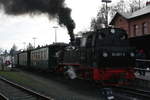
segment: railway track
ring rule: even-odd
[[[137,88],[131,87],[124,87],[120,86],[122,87],[118,86],[117,87],[113,87],[114,91],[121,92],[122,94],[122,92],[127,94],[131,96],[139,99],[140,100],[150,100],[150,91],[145,90]]]
[[[2,77],[0,77],[0,100],[54,100],[53,98],[46,96],[31,90],[19,85],[8,80]]]
[[[7,97],[0,93],[0,100],[9,100]]]

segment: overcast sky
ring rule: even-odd
[[[34,37],[38,38],[35,40],[36,47],[39,43],[39,45],[43,45],[53,43],[55,40],[55,32],[53,26],[59,26],[56,22],[55,20],[48,20],[48,17],[45,15],[31,16],[27,15],[17,16],[8,16],[3,13],[3,11],[0,11],[0,35],[1,33],[0,40],[0,48],[6,49],[9,50],[12,46],[15,43],[18,48],[19,49],[23,49],[24,47],[23,41],[24,42],[26,43],[26,46],[29,42],[33,44],[33,37]],[[101,5],[101,0],[66,0],[66,3],[68,7],[72,9],[72,13],[71,15],[74,20],[76,24],[76,29],[74,30],[75,34],[80,31],[88,30],[90,25],[91,19],[96,16],[98,9]],[[69,37],[67,33],[67,31],[65,27],[59,27],[57,30],[57,41],[60,42],[69,42]],[[113,3],[120,0],[112,0],[112,4]]]

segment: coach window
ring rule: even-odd
[[[40,51],[38,51],[38,60],[40,60]]]
[[[31,54],[31,60],[33,60],[34,59],[33,54],[32,52]]]
[[[45,60],[45,51],[43,49],[43,60]]]
[[[41,60],[43,60],[43,51],[41,51]]]
[[[35,52],[35,53],[36,57],[36,61],[38,58],[37,52]]]
[[[35,55],[33,51],[33,55],[31,56],[33,56],[33,60],[35,60]]]
[[[38,53],[38,60],[40,60],[40,51],[36,52]]]
[[[41,60],[43,60],[43,49],[41,52]]]
[[[33,60],[35,60],[35,52],[33,52]]]
[[[39,60],[41,60],[41,51],[39,51],[38,55],[39,53]]]
[[[45,59],[45,51],[46,53],[45,49],[43,53],[44,61]]]
[[[46,52],[45,57],[47,61],[48,58],[48,50],[46,48],[46,51],[45,54]]]
[[[30,55],[31,60],[33,60],[33,56],[31,52],[31,57]]]
[[[34,53],[32,53],[32,60],[34,60]]]
[[[35,52],[33,52],[33,60],[37,59],[35,57]]]
[[[43,60],[45,60],[45,51],[43,49]]]
[[[35,61],[37,59],[36,52],[35,53]]]
[[[34,60],[36,60],[36,53],[34,51]]]
[[[46,55],[46,50],[44,50],[44,54],[43,55],[45,61]]]
[[[37,52],[35,52],[35,55],[37,61],[38,55],[37,57]]]
[[[37,55],[38,53],[38,60],[40,60],[40,52],[38,50]]]
[[[42,60],[42,51],[40,51],[40,60]]]

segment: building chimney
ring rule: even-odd
[[[146,6],[149,6],[150,5],[150,1],[147,1],[146,4]]]

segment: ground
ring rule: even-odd
[[[37,74],[39,73],[34,74],[31,72],[23,71],[19,70],[17,71],[0,71],[0,76],[2,76],[8,79],[18,83],[19,84],[34,90],[44,94],[53,98],[56,100],[100,100],[99,89],[95,88],[96,87],[91,85],[93,85],[92,82],[85,81],[79,80],[69,80],[62,77],[51,74],[45,75],[45,77],[40,75],[43,73]],[[45,74],[44,72],[43,74]]]

